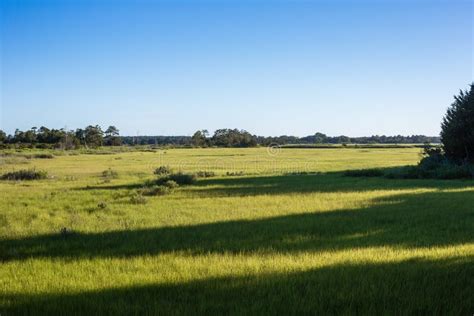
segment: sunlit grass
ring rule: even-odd
[[[49,159],[30,159],[27,164],[8,163],[0,166],[1,172],[34,167],[48,172],[50,179],[26,182],[1,181],[0,220],[0,308],[5,314],[29,312],[44,313],[93,312],[126,313],[130,309],[142,313],[227,313],[231,314],[252,313],[264,314],[309,312],[330,313],[407,313],[428,312],[454,314],[472,312],[474,299],[473,277],[474,269],[474,186],[470,181],[392,180],[380,178],[346,178],[336,172],[345,170],[415,164],[419,159],[419,148],[403,149],[283,149],[274,157],[264,149],[181,149],[152,152],[135,152],[110,155],[64,155]],[[209,170],[217,172],[218,177],[201,179],[194,185],[181,187],[171,194],[147,198],[147,204],[130,204],[130,196],[148,179],[154,178],[153,170],[161,165],[187,172]],[[118,178],[106,180],[100,174],[110,168],[118,172]],[[244,172],[244,177],[226,176],[227,172]],[[67,228],[71,235],[60,235],[61,228]]]

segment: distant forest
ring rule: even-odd
[[[109,126],[105,131],[98,125],[91,125],[74,130],[58,129],[50,129],[43,126],[39,128],[34,127],[26,131],[16,130],[13,135],[8,135],[0,129],[0,145],[4,148],[12,147],[53,148],[72,149],[84,147],[117,146],[128,145],[128,146],[141,145],[170,146],[197,147],[244,147],[267,146],[273,144],[283,145],[334,144],[410,144],[439,143],[441,138],[437,137],[420,135],[404,136],[399,135],[395,136],[376,135],[367,137],[329,136],[319,132],[305,137],[287,136],[268,137],[254,135],[244,130],[234,129],[217,129],[212,136],[207,130],[198,130],[191,136],[120,136],[119,129],[114,126]]]

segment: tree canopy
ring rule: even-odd
[[[457,162],[474,162],[474,84],[471,84],[469,90],[461,90],[458,96],[454,96],[454,101],[448,109],[441,126],[441,139],[446,157]]]

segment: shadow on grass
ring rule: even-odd
[[[328,173],[272,176],[265,176],[229,178],[201,179],[196,185],[196,189],[193,193],[197,196],[210,197],[247,196],[291,194],[322,192],[326,193],[333,192],[343,192],[383,190],[419,189],[423,188],[450,189],[464,188],[470,186],[474,188],[474,182],[463,180],[450,181],[446,180],[395,179],[356,177],[345,177],[343,172],[332,172]]]
[[[271,195],[313,193],[322,192],[326,193],[331,192],[343,192],[383,190],[393,190],[431,188],[444,189],[454,189],[470,187],[474,188],[474,182],[466,180],[432,180],[410,179],[390,179],[374,177],[370,178],[362,177],[344,177],[344,172],[337,172],[306,174],[293,174],[266,176],[238,177],[205,178],[201,179],[191,187],[190,194],[196,197],[218,197]],[[77,190],[131,190],[143,188],[146,182],[141,183],[132,183],[109,185],[97,185],[78,188]],[[385,168],[388,170],[392,168]]]
[[[376,200],[373,205],[365,208],[299,214],[252,220],[242,220],[186,226],[155,228],[94,233],[80,233],[64,236],[58,234],[34,236],[21,239],[0,239],[0,261],[21,260],[28,258],[63,258],[122,257],[159,254],[180,251],[191,254],[214,253],[269,252],[291,252],[337,250],[378,246],[405,247],[405,248],[443,246],[474,242],[474,191],[439,191],[416,194],[400,194]]]
[[[179,283],[141,285],[70,294],[6,295],[0,300],[5,315],[14,314],[85,314],[96,315],[101,314],[120,315],[124,314],[169,315],[272,315],[383,314],[398,315],[403,314],[470,315],[474,309],[474,272],[473,257],[431,261],[418,259],[400,262],[372,264],[342,264],[307,271],[215,278]]]

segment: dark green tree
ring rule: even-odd
[[[109,126],[105,132],[105,144],[109,146],[120,146],[121,144],[121,138],[117,136],[119,136],[119,130],[114,126]]]
[[[208,133],[208,131],[206,130],[199,130],[194,133],[192,137],[192,142],[193,146],[202,147],[204,147],[208,145],[207,137]]]
[[[460,163],[467,162],[474,163],[474,83],[470,85],[470,89],[465,91],[461,90],[458,96],[454,96],[455,101],[452,104],[448,109],[441,125],[441,140],[446,157],[452,160]]]
[[[315,132],[314,138],[315,140],[313,141],[317,144],[319,144],[326,143],[327,139],[327,135],[323,134],[324,133],[317,132],[316,134]]]
[[[0,143],[5,143],[7,141],[7,137],[6,133],[2,130],[0,130]]]
[[[232,129],[219,129],[215,131],[215,132],[211,140],[214,145],[221,147],[253,147],[257,145],[257,139],[255,136],[244,130]]]
[[[84,132],[85,144],[87,146],[94,147],[98,147],[103,145],[103,138],[104,134],[100,126],[98,125],[94,126],[90,125],[85,128]]]

